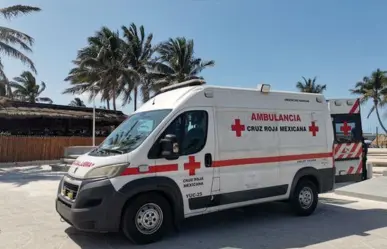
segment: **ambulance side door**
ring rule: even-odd
[[[334,156],[336,171],[335,183],[348,182],[355,182],[361,180],[362,170],[362,142],[361,138],[362,134],[361,119],[360,114],[331,114],[334,133],[334,148],[333,152]]]
[[[148,157],[155,160],[156,167],[164,165],[172,170],[165,172],[156,172],[157,176],[163,176],[171,178],[176,182],[181,191],[184,204],[184,213],[186,217],[195,214],[204,212],[207,208],[210,202],[213,182],[214,170],[212,166],[215,154],[215,141],[214,128],[213,107],[199,107],[197,108],[185,108],[177,113],[159,136],[151,149]],[[161,152],[160,139],[165,138],[167,134],[172,134],[176,136],[178,144],[178,158],[172,159],[166,159],[161,156]]]
[[[219,205],[219,210],[237,206],[242,203],[247,204],[259,202],[266,198],[273,198],[283,194],[283,187],[278,186],[279,178],[279,162],[275,159],[279,157],[278,144],[278,138],[277,123],[274,121],[264,121],[259,119],[271,111],[264,109],[260,110],[256,110],[229,108],[218,108],[216,111],[218,147],[218,160],[215,164],[215,167],[219,168],[220,184],[220,193],[214,196],[214,205]]]

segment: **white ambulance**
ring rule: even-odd
[[[288,201],[297,214],[305,216],[312,214],[318,202],[318,194],[333,190],[335,175],[333,152],[335,135],[329,108],[337,108],[337,113],[350,102],[328,104],[323,95],[270,91],[270,85],[261,85],[256,89],[209,86],[200,81],[189,81],[165,88],[156,96],[144,104],[108,136],[102,144],[87,154],[80,156],[60,182],[56,202],[56,210],[64,220],[76,228],[84,231],[112,232],[121,231],[135,243],[143,244],[158,241],[172,227],[178,228],[181,220],[185,218],[232,208],[273,201]],[[343,138],[343,148],[350,148],[350,153],[357,151]],[[341,117],[333,117],[337,125],[344,124]],[[347,125],[355,126],[359,120],[348,120]]]

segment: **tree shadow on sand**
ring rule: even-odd
[[[41,180],[52,181],[59,180],[66,172],[52,172],[51,170],[41,166],[30,166],[28,167],[20,167],[10,168],[12,167],[4,168],[0,168],[0,183],[10,183],[16,186],[21,186],[29,183],[35,181],[43,181]]]

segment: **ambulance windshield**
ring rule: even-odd
[[[132,115],[113,131],[96,150],[92,151],[89,155],[102,156],[107,154],[122,154],[127,153],[135,149],[142,144],[142,143],[153,131],[169,113],[170,113],[171,109],[162,109],[160,110],[156,110],[136,113]]]

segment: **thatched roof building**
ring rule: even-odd
[[[12,101],[6,98],[0,98],[0,118],[22,118],[24,119],[36,117],[53,118],[83,119],[92,119],[93,113],[93,108],[81,107],[77,107],[61,105],[34,103],[16,101]],[[122,122],[127,117],[120,111],[116,111],[101,109],[96,109],[96,120],[100,120],[110,122]]]
[[[10,130],[26,130],[26,128],[36,130],[45,130],[43,129],[55,130],[62,129],[60,130],[82,129],[91,130],[93,114],[93,108],[48,104],[23,102],[19,101],[14,101],[0,97],[0,124],[1,122],[0,132],[4,132]],[[96,109],[96,126],[98,127],[117,126],[128,117],[120,111],[116,111],[101,109]]]

